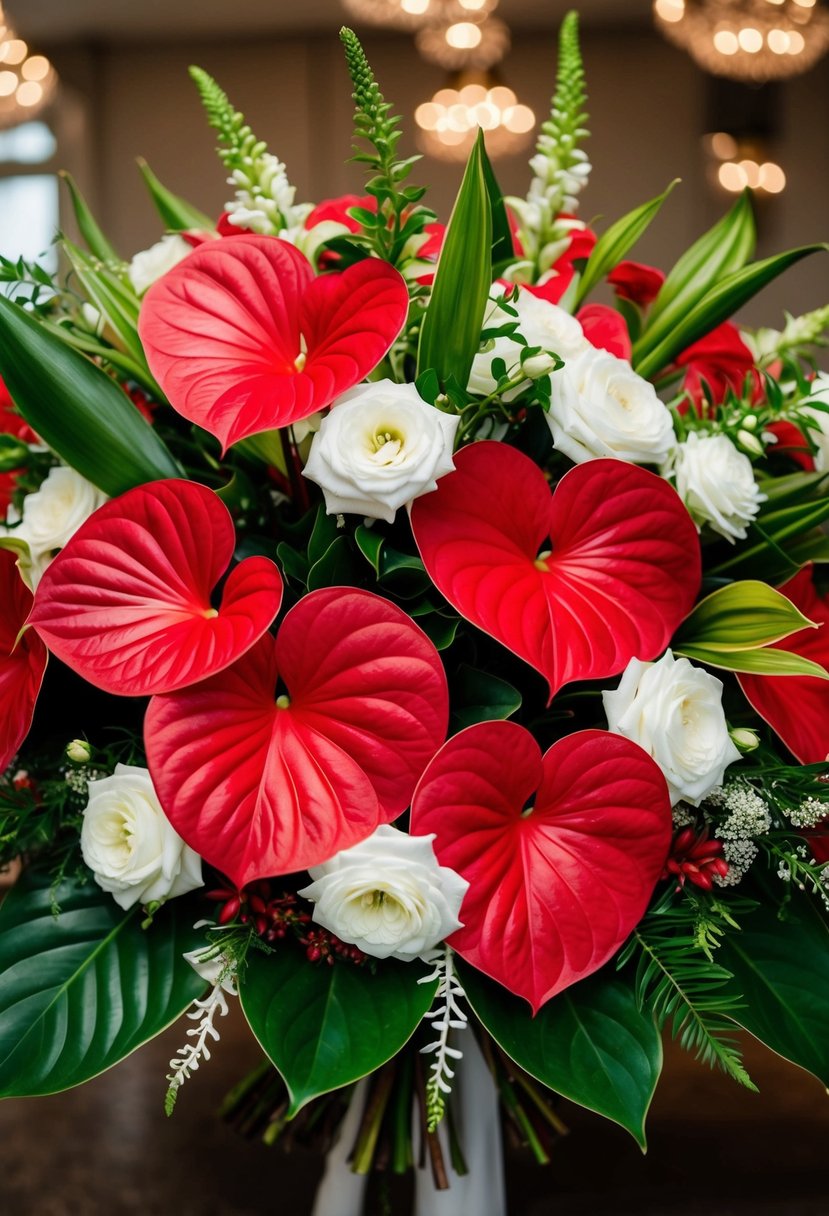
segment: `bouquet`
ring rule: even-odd
[[[729,318],[764,285],[819,245],[752,261],[756,230],[748,192],[665,273],[627,258],[673,188],[596,233],[577,214],[588,179],[586,97],[575,13],[561,25],[556,93],[539,137],[526,198],[503,198],[480,136],[473,146],[448,226],[437,223],[398,148],[400,129],[353,32],[343,30],[366,194],[300,205],[283,166],[204,71],[192,70],[234,194],[217,224],[141,168],[165,233],[154,247],[124,262],[67,178],[82,243],[58,237],[66,269],[53,279],[38,264],[1,263],[0,367],[6,391],[0,445],[4,522],[0,544],[0,862],[23,868],[0,910],[0,1094],[49,1094],[91,1079],[185,1014],[167,1081],[166,1111],[214,1048],[228,1004],[238,997],[264,1062],[229,1095],[224,1114],[252,1135],[333,1145],[356,1175],[428,1163],[436,1188],[459,1183],[477,1153],[473,1114],[457,1116],[467,1067],[515,1137],[544,1162],[561,1130],[559,1094],[621,1124],[639,1141],[661,1066],[660,1032],[667,1024],[688,1050],[751,1089],[736,1032],[741,1026],[784,1057],[829,1082],[828,852],[829,607],[820,572],[829,555],[829,379],[813,361],[829,325],[829,307],[752,333]]]

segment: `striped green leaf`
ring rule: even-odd
[[[703,599],[681,626],[674,643],[676,650],[687,644],[697,644],[710,650],[729,651],[754,649],[775,642],[803,629],[816,624],[803,615],[787,597],[764,582],[753,580],[743,580],[718,589]]]
[[[575,294],[574,311],[591,291],[624,257],[644,233],[679,180],[675,179],[661,194],[639,206],[616,222],[599,238],[584,268]]]
[[[211,231],[215,228],[215,222],[198,209],[163,185],[145,160],[139,158],[137,163],[151,198],[161,219],[170,231],[182,231],[192,229]]]

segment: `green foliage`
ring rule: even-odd
[[[184,199],[174,193],[164,186],[143,158],[139,158],[137,163],[151,198],[161,219],[169,230],[177,232],[192,229],[213,230],[215,222]]]
[[[612,225],[598,240],[585,266],[579,281],[574,302],[575,309],[589,293],[624,257],[645,232],[679,179],[675,179],[660,195],[638,207]]]
[[[117,252],[100,228],[82,194],[70,174],[63,171],[60,175],[69,192],[75,218],[79,230],[91,254],[102,262],[118,265],[123,264]]]
[[[756,580],[744,580],[718,589],[703,599],[681,626],[675,640],[677,647],[687,642],[703,645],[710,649],[732,650],[751,649],[775,642],[815,623],[804,616],[787,597],[767,584]]]
[[[266,150],[266,144],[258,139],[246,123],[243,115],[233,107],[227,95],[207,72],[197,66],[190,66],[189,73],[197,88],[209,123],[218,133],[220,143],[218,155],[229,172],[249,169],[251,163]]]
[[[478,722],[507,719],[521,707],[522,699],[520,692],[512,685],[488,672],[462,663],[451,685],[452,733]]]
[[[771,676],[806,675],[821,679],[829,679],[829,675],[821,665],[798,654],[775,647],[751,649],[731,649],[687,642],[676,645],[675,652],[695,661],[729,671]]]

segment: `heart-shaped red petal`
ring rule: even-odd
[[[143,695],[171,691],[208,677],[233,663],[266,631],[280,608],[283,581],[275,564],[264,557],[246,558],[227,577],[219,610],[211,608],[211,593],[232,559],[236,536],[230,513],[214,492],[193,482],[171,479],[142,485],[99,507],[48,567],[39,584],[29,619],[52,652],[91,684],[118,695]]]
[[[0,549],[0,775],[7,768],[29,731],[37,698],[42,682],[48,658],[46,647],[34,631],[28,630],[17,640],[32,604],[32,593],[23,582],[16,565],[16,555],[11,551]]]
[[[829,755],[829,681],[810,676],[762,676],[738,674],[738,680],[747,699],[757,712],[772,728],[789,750],[804,764],[823,762]],[[810,563],[779,588],[808,619],[820,623],[819,629],[806,628],[773,644],[776,648],[798,654],[819,664],[829,672],[829,598],[820,596],[813,582],[813,570]]]
[[[448,940],[463,958],[532,1004],[534,1011],[562,989],[596,971],[615,953],[641,918],[663,867],[671,839],[671,808],[666,782],[657,765],[642,749],[623,737],[596,730],[577,732],[560,740],[544,756],[530,733],[514,722],[487,722],[469,727],[447,742],[425,771],[412,802],[412,833],[436,833],[435,852],[441,864],[455,870],[471,884],[459,913],[464,926]]]
[[[432,643],[402,610],[370,592],[346,588],[326,588],[306,595],[286,616],[275,643],[266,637],[231,668],[191,689],[152,700],[144,723],[148,762],[163,807],[181,837],[240,886],[257,878],[301,870],[320,863],[369,835],[378,825],[395,819],[408,805],[417,780],[445,736],[448,717],[448,693],[442,663]],[[280,678],[286,689],[285,699],[275,697]]]
[[[250,234],[202,245],[150,287],[143,300],[138,327],[150,367],[176,410],[217,437],[225,448],[251,434],[291,424],[330,404],[333,399],[361,381],[384,357],[405,323],[409,296],[403,277],[385,261],[367,258],[343,271],[315,279],[309,262],[294,246],[277,238]]]
[[[700,546],[695,526],[672,486],[654,474],[622,461],[601,458],[576,466],[564,476],[552,497],[543,474],[530,458],[502,443],[484,440],[455,455],[455,471],[440,479],[437,490],[414,501],[411,511],[412,526],[424,565],[437,588],[461,614],[544,674],[552,696],[569,681],[604,678],[621,672],[632,657],[651,661],[664,650],[677,626],[693,606],[701,581]]]

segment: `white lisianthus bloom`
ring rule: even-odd
[[[652,384],[635,373],[628,362],[608,352],[588,345],[584,350],[551,377],[551,408],[546,416],[556,448],[578,463],[601,457],[611,457],[638,463],[663,464],[676,444],[670,411],[658,397]]]
[[[369,955],[379,958],[393,957],[405,961],[414,960],[463,925],[457,917],[469,883],[450,868],[439,866],[433,847],[434,834],[413,837],[388,825],[382,825],[368,838],[309,871],[313,882],[297,893],[315,903],[313,920]]]
[[[530,347],[540,347],[543,351],[555,353],[566,363],[574,358],[586,348],[592,349],[584,334],[581,324],[562,308],[523,289],[508,306],[516,311],[517,317],[501,308],[502,295],[491,302],[484,319],[484,329],[495,328],[517,321],[518,331]],[[504,360],[509,374],[514,377],[520,371],[521,353],[524,348],[509,335],[494,338],[489,348],[475,355],[467,385],[470,392],[486,396],[495,391],[496,381],[490,372],[493,359],[500,358]],[[506,395],[516,395],[526,386],[522,383]]]
[[[322,488],[328,514],[353,513],[392,522],[398,508],[437,488],[437,479],[454,469],[452,457],[454,437],[460,417],[445,414],[422,399],[413,385],[383,380],[358,386],[336,399],[314,438],[303,474]]]
[[[110,893],[122,908],[127,909],[139,902],[144,904],[181,895],[203,885],[200,856],[184,842],[169,822],[159,802],[148,769],[118,763],[112,776],[88,782],[89,798],[83,814],[81,845],[83,858],[101,888]]]
[[[87,519],[107,500],[107,496],[73,469],[65,466],[56,466],[51,469],[38,490],[25,496],[22,506],[22,515],[19,520],[13,520],[10,512],[7,520],[18,524],[7,532],[13,538],[25,541],[29,548],[30,564],[26,562],[26,572],[35,588],[46,568],[58,550],[64,546]]]
[[[151,285],[190,253],[192,248],[182,237],[175,234],[169,234],[147,249],[139,252],[132,259],[128,267],[128,276],[137,295],[142,296]]]
[[[601,694],[610,730],[640,745],[658,764],[667,779],[672,806],[683,799],[696,806],[713,789],[722,784],[725,768],[742,757],[729,734],[722,706],[722,681],[682,657],[676,660],[669,649],[657,662],[649,663],[634,659],[628,663],[617,690]]]
[[[803,405],[798,407],[798,413],[816,425],[808,427],[808,436],[816,446],[817,450],[814,455],[815,471],[822,472],[829,470],[829,374],[819,371],[812,382],[810,396]],[[818,402],[827,409],[817,409],[810,406],[809,401]]]
[[[746,537],[748,524],[756,517],[760,505],[767,497],[759,491],[750,459],[738,450],[725,434],[707,435],[692,431],[683,443],[679,444],[674,453],[672,470],[677,490],[699,529],[705,523],[731,543]]]

